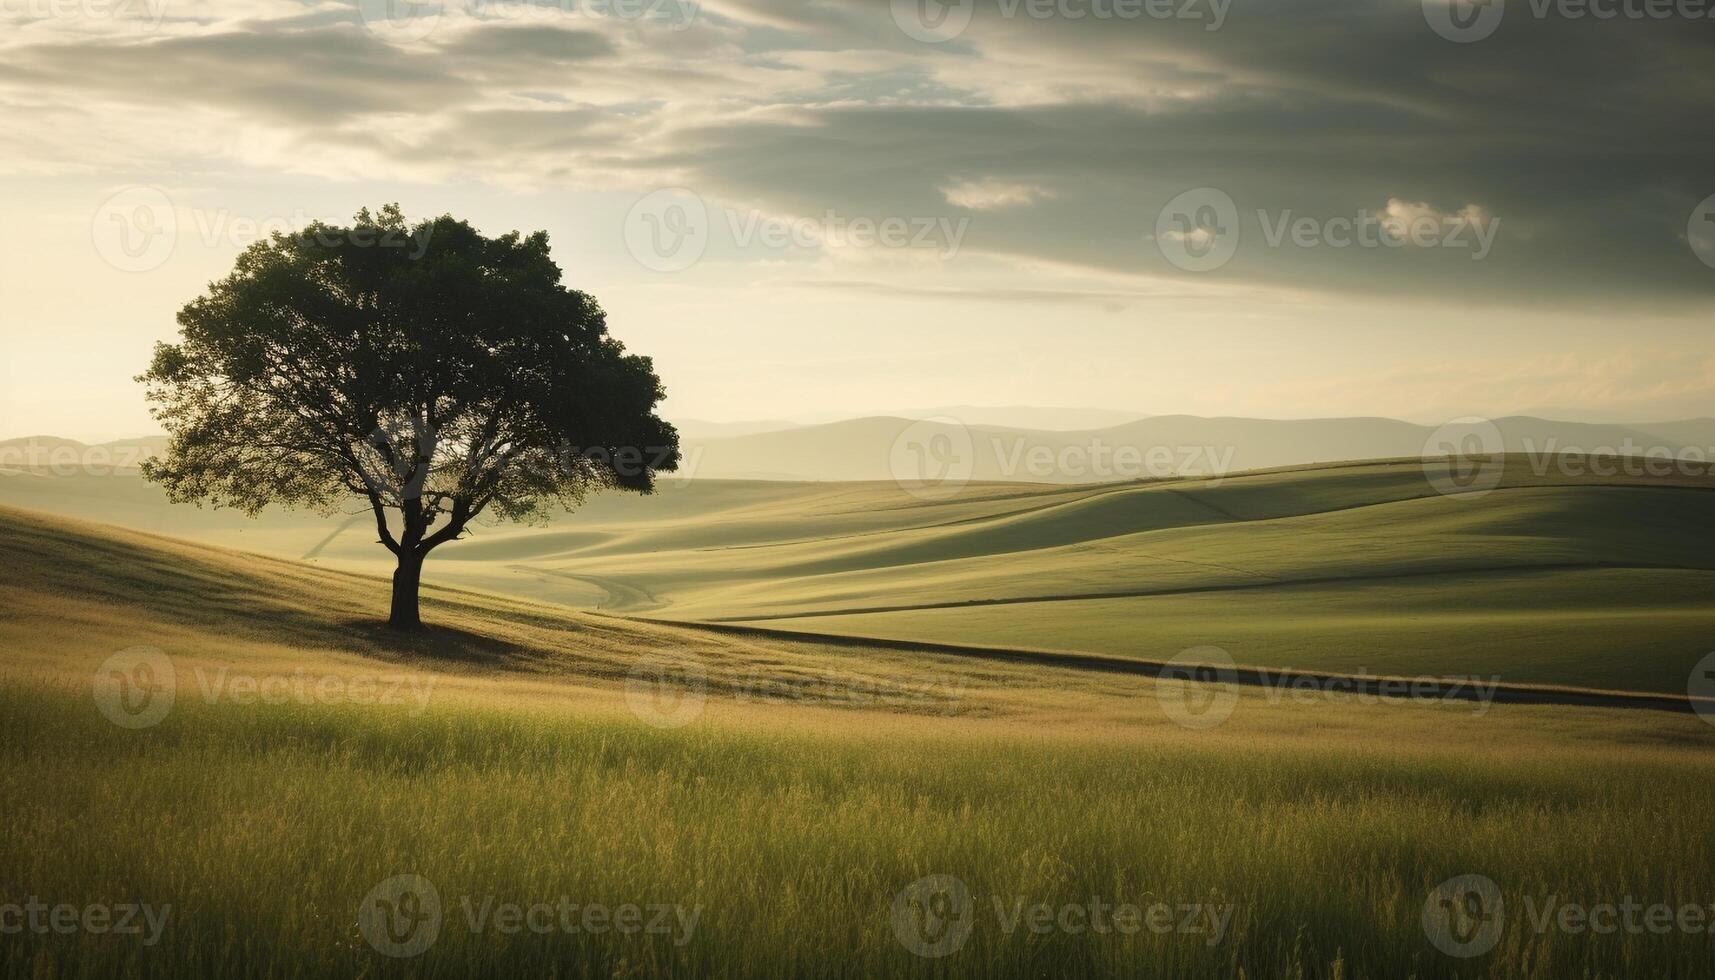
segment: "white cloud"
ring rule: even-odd
[[[1384,231],[1396,240],[1408,244],[1435,244],[1440,242],[1445,234],[1467,228],[1476,231],[1486,231],[1496,219],[1478,204],[1467,204],[1456,212],[1441,211],[1426,203],[1413,203],[1397,198],[1390,198],[1381,216],[1380,223]]]
[[[1004,181],[996,179],[983,179],[972,181],[961,181],[942,187],[941,191],[948,202],[956,206],[976,210],[995,210],[1027,206],[1039,200],[1055,197],[1052,191],[1039,185]]]

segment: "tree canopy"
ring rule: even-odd
[[[179,311],[180,342],[159,344],[144,376],[153,413],[170,435],[168,451],[144,467],[175,501],[205,501],[255,514],[271,503],[331,511],[350,498],[368,501],[381,543],[398,557],[392,623],[403,628],[418,625],[416,593],[422,560],[433,548],[459,537],[479,514],[534,523],[604,487],[650,493],[657,473],[677,468],[678,433],[654,413],[665,393],[649,358],[630,354],[607,331],[605,314],[592,297],[564,285],[544,232],[486,237],[466,222],[446,216],[410,226],[396,205],[358,213],[348,227],[322,223],[256,243],[242,253],[233,272]]]

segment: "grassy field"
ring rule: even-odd
[[[981,644],[1008,644],[1163,660],[1190,646],[1220,646],[1239,663],[1342,672],[1470,674],[1516,682],[1679,693],[1715,635],[1715,483],[1704,474],[1669,477],[1539,474],[1528,457],[1514,456],[1493,494],[1445,496],[1435,490],[1436,465],[1416,460],[1323,466],[1196,480],[1067,487],[975,483],[946,499],[918,499],[894,485],[696,481],[668,485],[654,498],[600,497],[546,528],[487,527],[431,557],[427,580],[609,612],[683,621],[713,620],[823,633]],[[271,513],[255,523],[228,513],[169,507],[133,476],[0,477],[0,500],[364,572],[387,571],[368,520]]]
[[[8,650],[0,693],[0,786],[9,832],[0,836],[0,903],[147,904],[162,925],[139,936],[26,930],[0,937],[6,976],[760,975],[1413,977],[1705,976],[1715,963],[1707,931],[1583,933],[1537,922],[1541,909],[1635,903],[1709,909],[1715,893],[1715,728],[1695,715],[1653,711],[1308,698],[1063,667],[630,622],[441,588],[426,596],[432,632],[404,646],[377,628],[386,594],[376,579],[0,508],[8,565],[0,581],[0,640]],[[1423,924],[1437,884],[1464,874],[1489,878],[1504,899],[1476,956],[1448,955]],[[422,894],[429,881],[442,909],[433,943],[409,958],[387,957],[370,940],[378,902]],[[143,716],[114,700],[109,657],[142,646],[161,650]],[[1091,904],[1172,907],[1165,932],[1079,929]],[[1184,724],[1188,706],[1230,698],[1214,724]],[[540,933],[494,909],[544,903]],[[1062,923],[1039,935],[1027,925],[1037,904]],[[422,940],[426,913],[383,939]],[[127,728],[150,711],[170,687],[170,709],[153,724]],[[374,891],[398,875],[415,875],[405,893]],[[576,904],[575,933],[561,928],[560,901]]]

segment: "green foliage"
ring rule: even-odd
[[[145,381],[155,416],[171,435],[169,452],[144,468],[177,501],[206,501],[256,514],[271,503],[330,511],[352,496],[369,502],[382,542],[405,563],[458,536],[478,514],[539,523],[554,509],[577,505],[592,488],[652,491],[655,473],[678,465],[677,433],[653,413],[664,393],[649,358],[630,354],[607,332],[604,312],[590,296],[564,286],[544,232],[489,238],[449,215],[409,226],[396,205],[360,212],[348,227],[322,224],[257,243],[242,253],[233,272],[180,311],[181,342],[159,345]]]

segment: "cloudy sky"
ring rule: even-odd
[[[1694,0],[1497,0],[1479,9],[1408,0],[563,0],[557,3],[239,0],[0,0],[0,333],[0,437],[48,432],[93,440],[152,431],[134,376],[185,304],[259,235],[397,200],[416,218],[450,211],[490,231],[547,229],[570,282],[600,299],[619,338],[658,360],[674,417],[737,421],[954,404],[1076,405],[1156,413],[1269,416],[1386,415],[1422,421],[1520,412],[1635,422],[1715,413],[1715,4]]]

